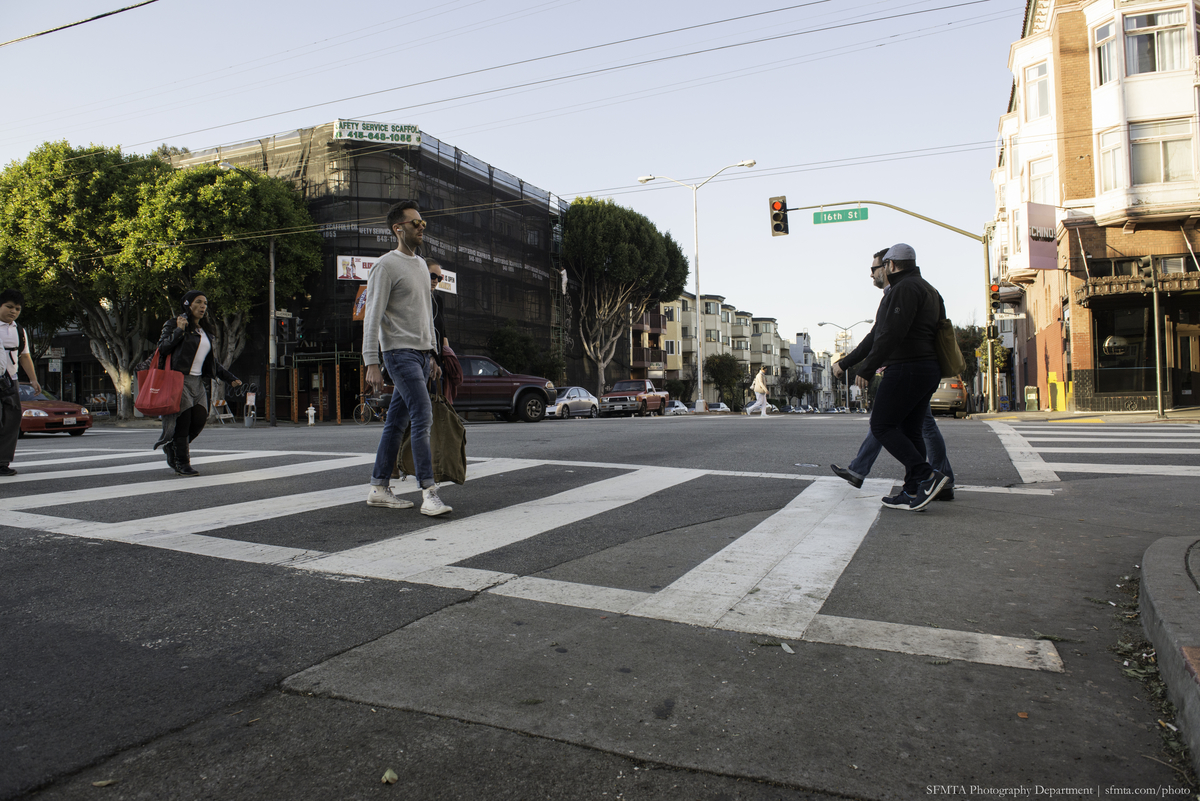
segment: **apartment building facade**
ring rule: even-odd
[[[1001,321],[1001,336],[1013,349],[1007,370],[1016,403],[1027,399],[1026,408],[1089,410],[1155,409],[1160,389],[1164,408],[1196,405],[1195,375],[1200,361],[1200,230],[1200,173],[1197,114],[1200,79],[1200,11],[1191,0],[1028,0],[1021,38],[1012,45],[1008,64],[1015,78],[1006,113],[999,120],[996,165],[991,175],[995,196],[993,240],[1002,311],[1014,318]]]
[[[696,327],[696,296],[691,293],[683,293],[678,299],[656,305],[633,324],[630,338],[632,343],[631,378],[649,378],[664,389],[667,381],[678,380],[685,381],[696,372],[698,359],[726,353],[734,355],[743,366],[748,382],[760,367],[766,367],[772,397],[783,393],[777,387],[794,372],[789,342],[780,338],[775,318],[756,317],[726,302],[725,296],[704,294],[700,299],[700,328]],[[719,400],[716,386],[706,377],[703,392],[705,402],[714,403]]]

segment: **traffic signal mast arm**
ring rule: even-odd
[[[860,200],[835,203],[829,203],[800,207],[787,208],[783,211],[795,211],[800,210],[823,209],[830,207],[858,205],[877,205],[887,207],[939,226],[981,242],[984,238],[935,219],[920,214],[885,202],[869,200]]]

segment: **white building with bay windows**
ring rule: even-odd
[[[1028,397],[1028,407],[1089,410],[1148,409],[1156,407],[1155,327],[1161,342],[1165,406],[1196,405],[1192,378],[1200,367],[1200,230],[1200,164],[1197,159],[1200,76],[1200,9],[1193,0],[1028,0],[1020,38],[1011,46],[1009,64],[1015,81],[999,126],[992,180],[996,205],[993,258],[1005,311],[1019,317],[1003,324],[1011,338],[1013,355],[1006,367],[1017,407]],[[1153,294],[1159,292],[1160,315],[1153,314]]]

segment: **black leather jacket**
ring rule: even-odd
[[[881,301],[872,330],[857,348],[839,362],[846,371],[858,365],[857,373],[870,378],[879,367],[898,363],[937,359],[935,341],[938,322],[945,316],[943,300],[937,290],[921,277],[919,266],[889,275],[890,288]]]
[[[186,374],[190,372],[200,341],[199,332],[186,332],[178,326],[175,318],[170,318],[163,326],[158,345],[160,356],[171,356],[171,369]],[[227,383],[231,383],[239,379],[215,361],[213,351],[209,350],[202,366],[201,377],[208,379],[218,378]]]

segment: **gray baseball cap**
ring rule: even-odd
[[[883,257],[884,262],[891,260],[893,261],[902,260],[916,260],[915,250],[909,245],[902,243],[897,243],[891,247]]]

